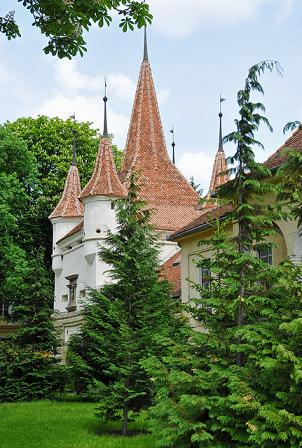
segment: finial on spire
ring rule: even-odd
[[[148,55],[147,38],[147,33],[146,29],[147,29],[145,25],[144,30],[144,52],[143,61],[148,61]]]
[[[218,115],[220,120],[219,127],[219,140],[218,151],[223,151],[222,131],[222,117],[223,115],[221,109],[221,105],[224,100],[225,102],[225,99],[221,97],[221,93],[220,95],[220,106],[219,113]]]
[[[175,144],[176,146],[174,138],[175,134],[174,129],[174,125],[170,131],[171,132],[173,136],[173,140],[171,144],[172,148],[172,161],[174,165],[175,163]]]
[[[103,135],[104,137],[108,137],[107,117],[107,101],[108,99],[106,93],[107,95],[107,87],[106,76],[105,78],[104,85],[105,91],[104,98],[103,96],[104,106],[104,120]]]
[[[76,166],[77,165],[76,158],[76,131],[75,126],[72,131],[73,135],[72,155],[72,166]],[[75,111],[74,114],[69,118],[72,118],[74,122],[74,126],[76,124],[76,120]]]

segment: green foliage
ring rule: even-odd
[[[100,137],[98,131],[90,127],[89,123],[76,122],[72,119],[63,120],[58,118],[50,118],[42,115],[37,118],[21,118],[12,123],[8,122],[4,125],[4,131],[10,133],[18,143],[18,152],[13,147],[14,142],[6,145],[4,160],[2,164],[11,159],[23,167],[28,167],[35,162],[36,182],[31,182],[27,190],[32,203],[25,214],[18,214],[27,218],[23,223],[22,228],[26,235],[23,239],[29,243],[25,250],[30,251],[34,248],[39,247],[45,248],[45,263],[51,275],[50,263],[52,250],[52,227],[48,217],[57,204],[63,191],[67,173],[70,167],[72,156],[72,145],[76,143],[77,157],[77,165],[79,169],[81,180],[83,186],[88,182],[93,170]],[[113,146],[115,158],[118,168],[121,162],[121,152],[117,147]],[[24,151],[32,160],[25,160],[22,155]],[[26,179],[30,179],[30,175],[26,174]],[[0,167],[2,158],[0,153]],[[14,170],[14,165],[9,165]],[[11,157],[13,152],[15,156]]]
[[[194,177],[192,176],[190,179],[190,183],[191,185],[198,194],[200,198],[203,194],[203,190],[204,189],[200,188],[200,184],[197,184],[195,181]]]
[[[10,300],[23,293],[23,280],[28,268],[28,262],[26,252],[27,247],[28,249],[27,230],[28,218],[32,204],[28,191],[34,190],[36,185],[36,167],[35,160],[28,150],[25,144],[10,131],[0,126],[0,241],[0,298],[3,300]]]
[[[287,148],[283,150],[286,152],[286,162],[278,169],[277,174],[281,179],[281,187],[278,195],[279,199],[286,203],[287,206],[292,215],[297,220],[301,233],[302,219],[302,174],[302,157],[301,152]]]
[[[60,377],[60,368],[56,357],[57,341],[51,317],[52,311],[52,283],[50,274],[45,265],[45,256],[43,247],[39,248],[38,228],[35,219],[37,197],[40,193],[38,171],[38,167],[35,156],[28,149],[26,143],[22,140],[8,127],[0,127],[0,293],[0,299],[9,305],[9,311],[8,320],[20,324],[20,328],[16,332],[8,341],[1,342],[0,364],[1,364],[0,401],[11,400],[35,399],[48,396],[50,392],[58,387],[58,374]]]
[[[265,108],[259,103],[252,103],[250,97],[253,90],[263,92],[257,76],[266,68],[272,70],[276,64],[264,63],[251,68],[243,90],[238,92],[238,103],[240,107],[240,118],[235,121],[237,130],[225,138],[236,143],[236,153],[231,159],[235,176],[233,180],[219,190],[219,195],[223,201],[232,204],[233,210],[226,219],[211,222],[213,233],[211,238],[199,243],[212,251],[212,258],[199,257],[198,266],[207,277],[204,284],[195,284],[199,296],[189,304],[188,310],[201,327],[199,332],[193,331],[186,344],[170,344],[170,354],[161,359],[151,358],[146,367],[156,386],[156,404],[152,411],[152,424],[159,446],[184,448],[207,447],[298,447],[302,445],[301,368],[301,319],[302,315],[301,292],[301,270],[288,262],[276,267],[271,266],[257,257],[257,250],[271,246],[267,238],[275,232],[274,221],[285,216],[281,204],[271,205],[263,204],[263,194],[278,192],[269,181],[270,172],[255,162],[253,146],[261,146],[254,136],[261,122],[270,126],[266,118],[257,113]],[[234,222],[238,227],[237,235],[232,236]]]
[[[72,368],[77,375],[82,375],[84,384],[88,383],[90,373],[103,386],[101,403],[99,407],[99,414],[107,420],[123,418],[123,433],[127,434],[128,416],[149,404],[152,397],[152,383],[141,364],[142,360],[152,354],[162,355],[165,351],[164,339],[182,333],[183,318],[176,314],[179,305],[172,298],[167,282],[158,280],[158,269],[159,265],[156,235],[150,225],[150,212],[138,198],[137,176],[133,175],[130,182],[128,197],[117,202],[118,233],[108,232],[105,245],[100,248],[100,258],[110,266],[109,272],[112,282],[103,286],[100,291],[91,291],[90,302],[85,307],[84,322],[80,334],[74,337],[70,347],[69,360]]]
[[[64,378],[65,374],[63,366],[59,366],[56,358],[48,351],[39,350],[34,352],[30,347],[20,347],[10,340],[6,340],[0,340],[0,402],[17,401],[27,401],[50,397],[55,392],[62,391],[62,386],[65,382]]]
[[[58,0],[54,2],[46,2],[43,0],[18,0],[29,12],[33,18],[33,26],[39,28],[42,34],[48,38],[48,43],[44,50],[46,54],[56,55],[60,58],[66,57],[70,59],[78,54],[82,55],[87,51],[86,44],[83,35],[95,23],[101,28],[105,25],[110,26],[113,16],[117,13],[120,18],[119,26],[123,31],[132,30],[136,27],[140,28],[147,24],[151,24],[152,16],[149,11],[149,7],[144,1],[124,0],[111,0],[87,2],[76,2],[68,0]],[[13,10],[5,16],[0,18],[0,32],[7,36],[8,39],[15,38],[21,35],[19,28],[15,20]]]
[[[58,343],[53,322],[51,316],[53,312],[53,296],[52,283],[44,265],[44,254],[40,249],[34,257],[29,260],[27,271],[23,278],[23,290],[21,295],[17,295],[14,299],[10,301],[11,306],[11,310],[9,318],[11,321],[20,323],[21,327],[14,335],[14,340],[19,346],[30,347],[33,351],[40,350],[47,350],[55,355]]]

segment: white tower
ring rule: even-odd
[[[84,235],[83,239],[84,249],[84,256],[87,262],[91,266],[95,266],[95,269],[89,270],[95,278],[87,279],[90,284],[95,284],[96,288],[102,283],[107,276],[106,273],[108,266],[96,259],[100,244],[106,239],[107,230],[115,231],[116,227],[116,213],[114,207],[114,200],[125,197],[127,193],[125,188],[119,180],[115,167],[110,139],[108,137],[106,105],[107,98],[105,93],[104,99],[104,129],[97,156],[94,171],[90,180],[81,193],[80,198],[84,206]]]

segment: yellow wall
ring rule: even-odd
[[[189,279],[193,282],[200,282],[200,277],[199,269],[196,265],[196,261],[200,255],[210,258],[212,254],[211,247],[199,246],[199,241],[209,239],[213,233],[213,229],[205,229],[178,240],[181,248],[181,277],[182,299],[184,303],[193,298],[197,298],[197,293],[188,280]],[[293,255],[294,240],[295,240],[297,233],[297,226],[296,222],[290,221],[289,222],[281,221],[276,224],[276,234],[268,239],[277,246],[272,248],[273,264],[276,265],[288,258],[288,256]],[[238,233],[236,224],[232,225],[230,224],[226,229],[227,234],[231,237]]]

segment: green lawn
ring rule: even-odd
[[[83,403],[43,401],[28,403],[14,403],[0,404],[0,448],[96,448],[154,448],[154,443],[151,435],[140,435],[133,437],[123,437],[105,434],[107,426],[94,416],[94,409],[96,405],[93,403]],[[139,429],[137,425],[132,429]]]

